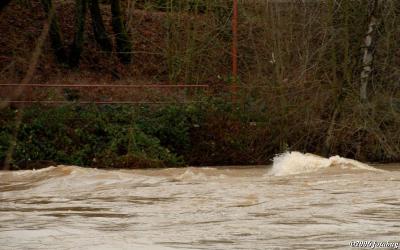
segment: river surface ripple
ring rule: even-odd
[[[272,176],[270,167],[246,168],[196,168],[145,170],[102,170],[65,166],[52,167],[35,171],[0,172],[0,249],[7,249],[348,249],[350,241],[365,240],[400,242],[400,170],[400,166],[381,166],[385,171],[371,171],[363,169],[347,169],[335,168],[302,174],[279,176]]]

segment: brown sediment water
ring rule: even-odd
[[[363,240],[400,242],[400,164],[382,165],[376,168],[351,160],[338,157],[325,158],[294,152],[275,158],[273,166],[246,168],[231,167],[217,168],[178,168],[150,170],[106,170],[90,169],[72,166],[57,166],[34,171],[0,172],[0,249],[327,249],[348,249],[350,241]]]

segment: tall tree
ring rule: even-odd
[[[111,52],[112,50],[112,43],[106,31],[100,9],[98,0],[89,0],[89,5],[92,21],[92,25],[94,33],[95,38],[97,42],[101,47],[104,51]]]
[[[75,30],[74,39],[70,49],[69,64],[70,67],[77,67],[79,64],[80,59],[83,48],[84,39],[84,35],[86,19],[87,5],[87,0],[76,0],[75,11]]]
[[[119,58],[122,63],[127,64],[131,63],[132,44],[131,43],[128,35],[123,21],[120,3],[120,0],[112,0],[111,2],[112,22],[112,26],[115,34],[116,40],[116,49]]]
[[[332,113],[330,115],[330,120],[328,129],[326,135],[325,140],[322,151],[322,154],[327,157],[330,155],[332,147],[334,136],[334,131],[336,122],[340,114],[341,104],[344,98],[343,81],[338,80],[338,66],[339,62],[338,57],[338,48],[337,43],[338,37],[337,32],[338,22],[340,18],[334,14],[339,11],[339,7],[338,3],[334,0],[330,0],[327,4],[328,4],[329,26],[329,33],[332,38],[332,42],[330,52],[330,64],[329,64],[332,75],[332,80],[333,84],[336,89],[336,93],[337,97],[333,105]]]
[[[53,5],[51,0],[41,0],[42,5],[45,12],[49,20],[50,24],[50,29],[49,33],[50,33],[51,44],[58,62],[63,63],[67,63],[67,57],[66,52],[63,46],[62,37],[58,20],[57,15],[55,15],[55,9]]]
[[[362,57],[363,68],[361,74],[361,80],[360,97],[363,102],[367,102],[367,91],[368,83],[370,79],[371,72],[373,71],[373,65],[372,67],[374,56],[374,52],[376,44],[377,36],[377,26],[379,21],[378,16],[379,0],[374,0],[370,6],[370,16],[369,20],[368,29],[364,39],[363,58]]]

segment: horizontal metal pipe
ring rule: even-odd
[[[144,104],[161,104],[159,105],[166,104],[184,104],[201,103],[200,101],[196,102],[196,101],[187,102],[189,101],[183,102],[149,102],[151,101],[146,102],[142,102],[122,101],[80,101],[76,102],[64,101],[31,101],[25,100],[27,101],[19,100],[12,100],[10,101],[6,101],[4,102],[11,103],[22,103],[20,104],[27,103],[32,103],[53,104],[139,104],[137,105]],[[3,101],[1,100],[0,100],[1,103]]]
[[[69,84],[0,84],[0,86],[7,86],[12,87],[10,86],[23,87],[33,87],[54,88],[59,88],[57,87],[64,88],[91,88],[95,87],[110,88],[208,88],[209,86],[210,85],[200,84],[202,85],[184,84],[180,85],[176,84],[172,85],[152,84],[144,85],[122,85],[120,84],[116,85],[112,85],[90,84],[77,84],[73,85]]]

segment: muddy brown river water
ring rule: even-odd
[[[352,241],[400,242],[400,165],[383,165],[374,168],[352,160],[336,157],[328,159],[294,152],[285,154],[275,159],[273,166],[246,168],[191,168],[148,170],[101,170],[67,166],[51,167],[34,171],[0,172],[0,249],[349,249]]]

